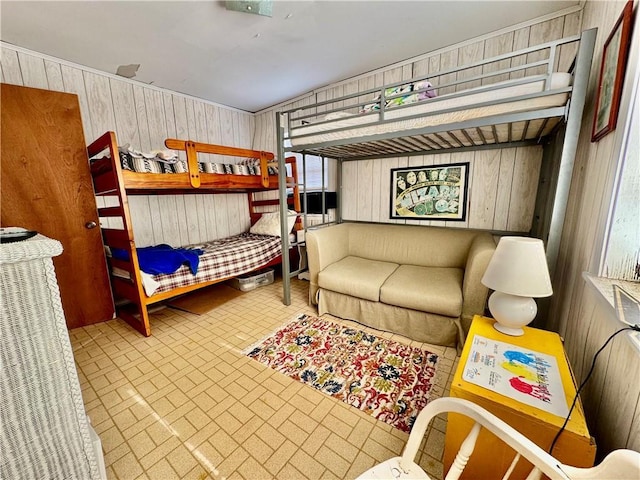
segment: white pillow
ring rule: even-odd
[[[261,217],[250,229],[250,233],[281,237],[280,220],[280,213],[278,212],[263,213]],[[289,209],[287,220],[288,228],[288,232],[291,232],[295,224],[298,213]]]

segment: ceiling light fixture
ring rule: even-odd
[[[240,1],[242,0],[226,0],[225,5],[227,10],[261,15],[271,17],[272,15],[272,0]]]

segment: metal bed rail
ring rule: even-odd
[[[549,49],[549,56],[545,59],[527,62],[523,64],[490,72],[441,85],[433,88],[443,88],[473,81],[481,80],[496,76],[545,65],[547,74],[553,73],[555,66],[555,60],[558,56],[557,51],[561,46],[579,42],[582,35],[575,35],[495,56],[468,64],[436,72],[406,80],[390,83],[381,86],[320,102],[283,111],[280,113],[289,114],[324,106],[362,96],[377,93],[384,94],[384,90],[408,84],[431,79],[481,67],[496,63],[502,62]],[[389,100],[401,95],[390,96],[385,99]],[[415,91],[417,92],[430,90],[428,88]],[[323,115],[331,111],[322,111]],[[363,103],[372,103],[371,100]],[[295,119],[305,118],[304,116]]]
[[[479,84],[481,86],[427,99],[429,104],[433,104],[470,95],[489,92],[509,86],[516,86],[543,81],[543,92],[516,96],[503,100],[481,103],[478,107],[512,101],[525,100],[557,93],[570,92],[572,87],[551,90],[550,77],[556,71],[560,48],[570,44],[579,44],[582,35],[575,35],[489,58],[468,64],[397,82],[304,106],[298,107],[280,112],[282,126],[285,126],[283,138],[305,144],[304,139],[318,133],[304,133],[304,129],[310,122],[315,126],[324,125],[328,127],[337,120],[324,118],[326,115],[342,113],[362,121],[362,125],[322,129],[322,134],[334,133],[393,122],[401,120],[425,117],[431,115],[466,110],[469,106],[447,109],[432,113],[402,116],[401,119],[389,118],[388,111],[401,112],[405,109],[415,107],[424,102],[415,102],[390,108],[386,107],[387,102],[409,95],[415,95],[432,90],[445,90],[449,88],[458,88],[467,84]],[[420,82],[432,80],[437,84],[398,93],[391,93],[391,88],[413,86]],[[461,74],[466,71],[470,72],[470,76],[463,78],[454,78],[442,83],[435,82],[437,78]],[[495,64],[497,69],[476,73],[475,69],[484,69]],[[366,105],[375,105],[376,109],[368,112],[362,111]],[[305,149],[298,145],[294,147],[290,147],[285,151],[300,151]],[[496,81],[505,76],[514,77],[507,81]],[[533,75],[525,75],[532,69],[536,71]],[[506,61],[510,62],[509,67],[505,66]],[[527,57],[536,57],[527,61]]]

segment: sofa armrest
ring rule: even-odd
[[[318,275],[323,269],[347,256],[349,247],[349,238],[348,225],[344,224],[340,224],[314,230],[308,231],[306,235],[306,239],[307,257],[310,279],[309,300],[310,304],[316,304],[316,293],[318,289]]]
[[[487,233],[477,235],[473,241],[466,262],[463,284],[463,295],[462,316],[461,321],[464,332],[467,333],[474,315],[483,315],[489,289],[480,282],[491,259],[496,248],[496,244],[491,235]]]

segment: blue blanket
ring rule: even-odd
[[[168,274],[173,273],[180,268],[183,264],[187,264],[194,275],[196,274],[199,264],[199,255],[203,255],[203,251],[198,249],[174,248],[165,244],[155,246],[145,247],[136,249],[138,257],[140,269],[145,272],[153,275],[160,274]],[[114,258],[122,260],[130,260],[127,251],[119,249],[112,248],[112,254]]]

